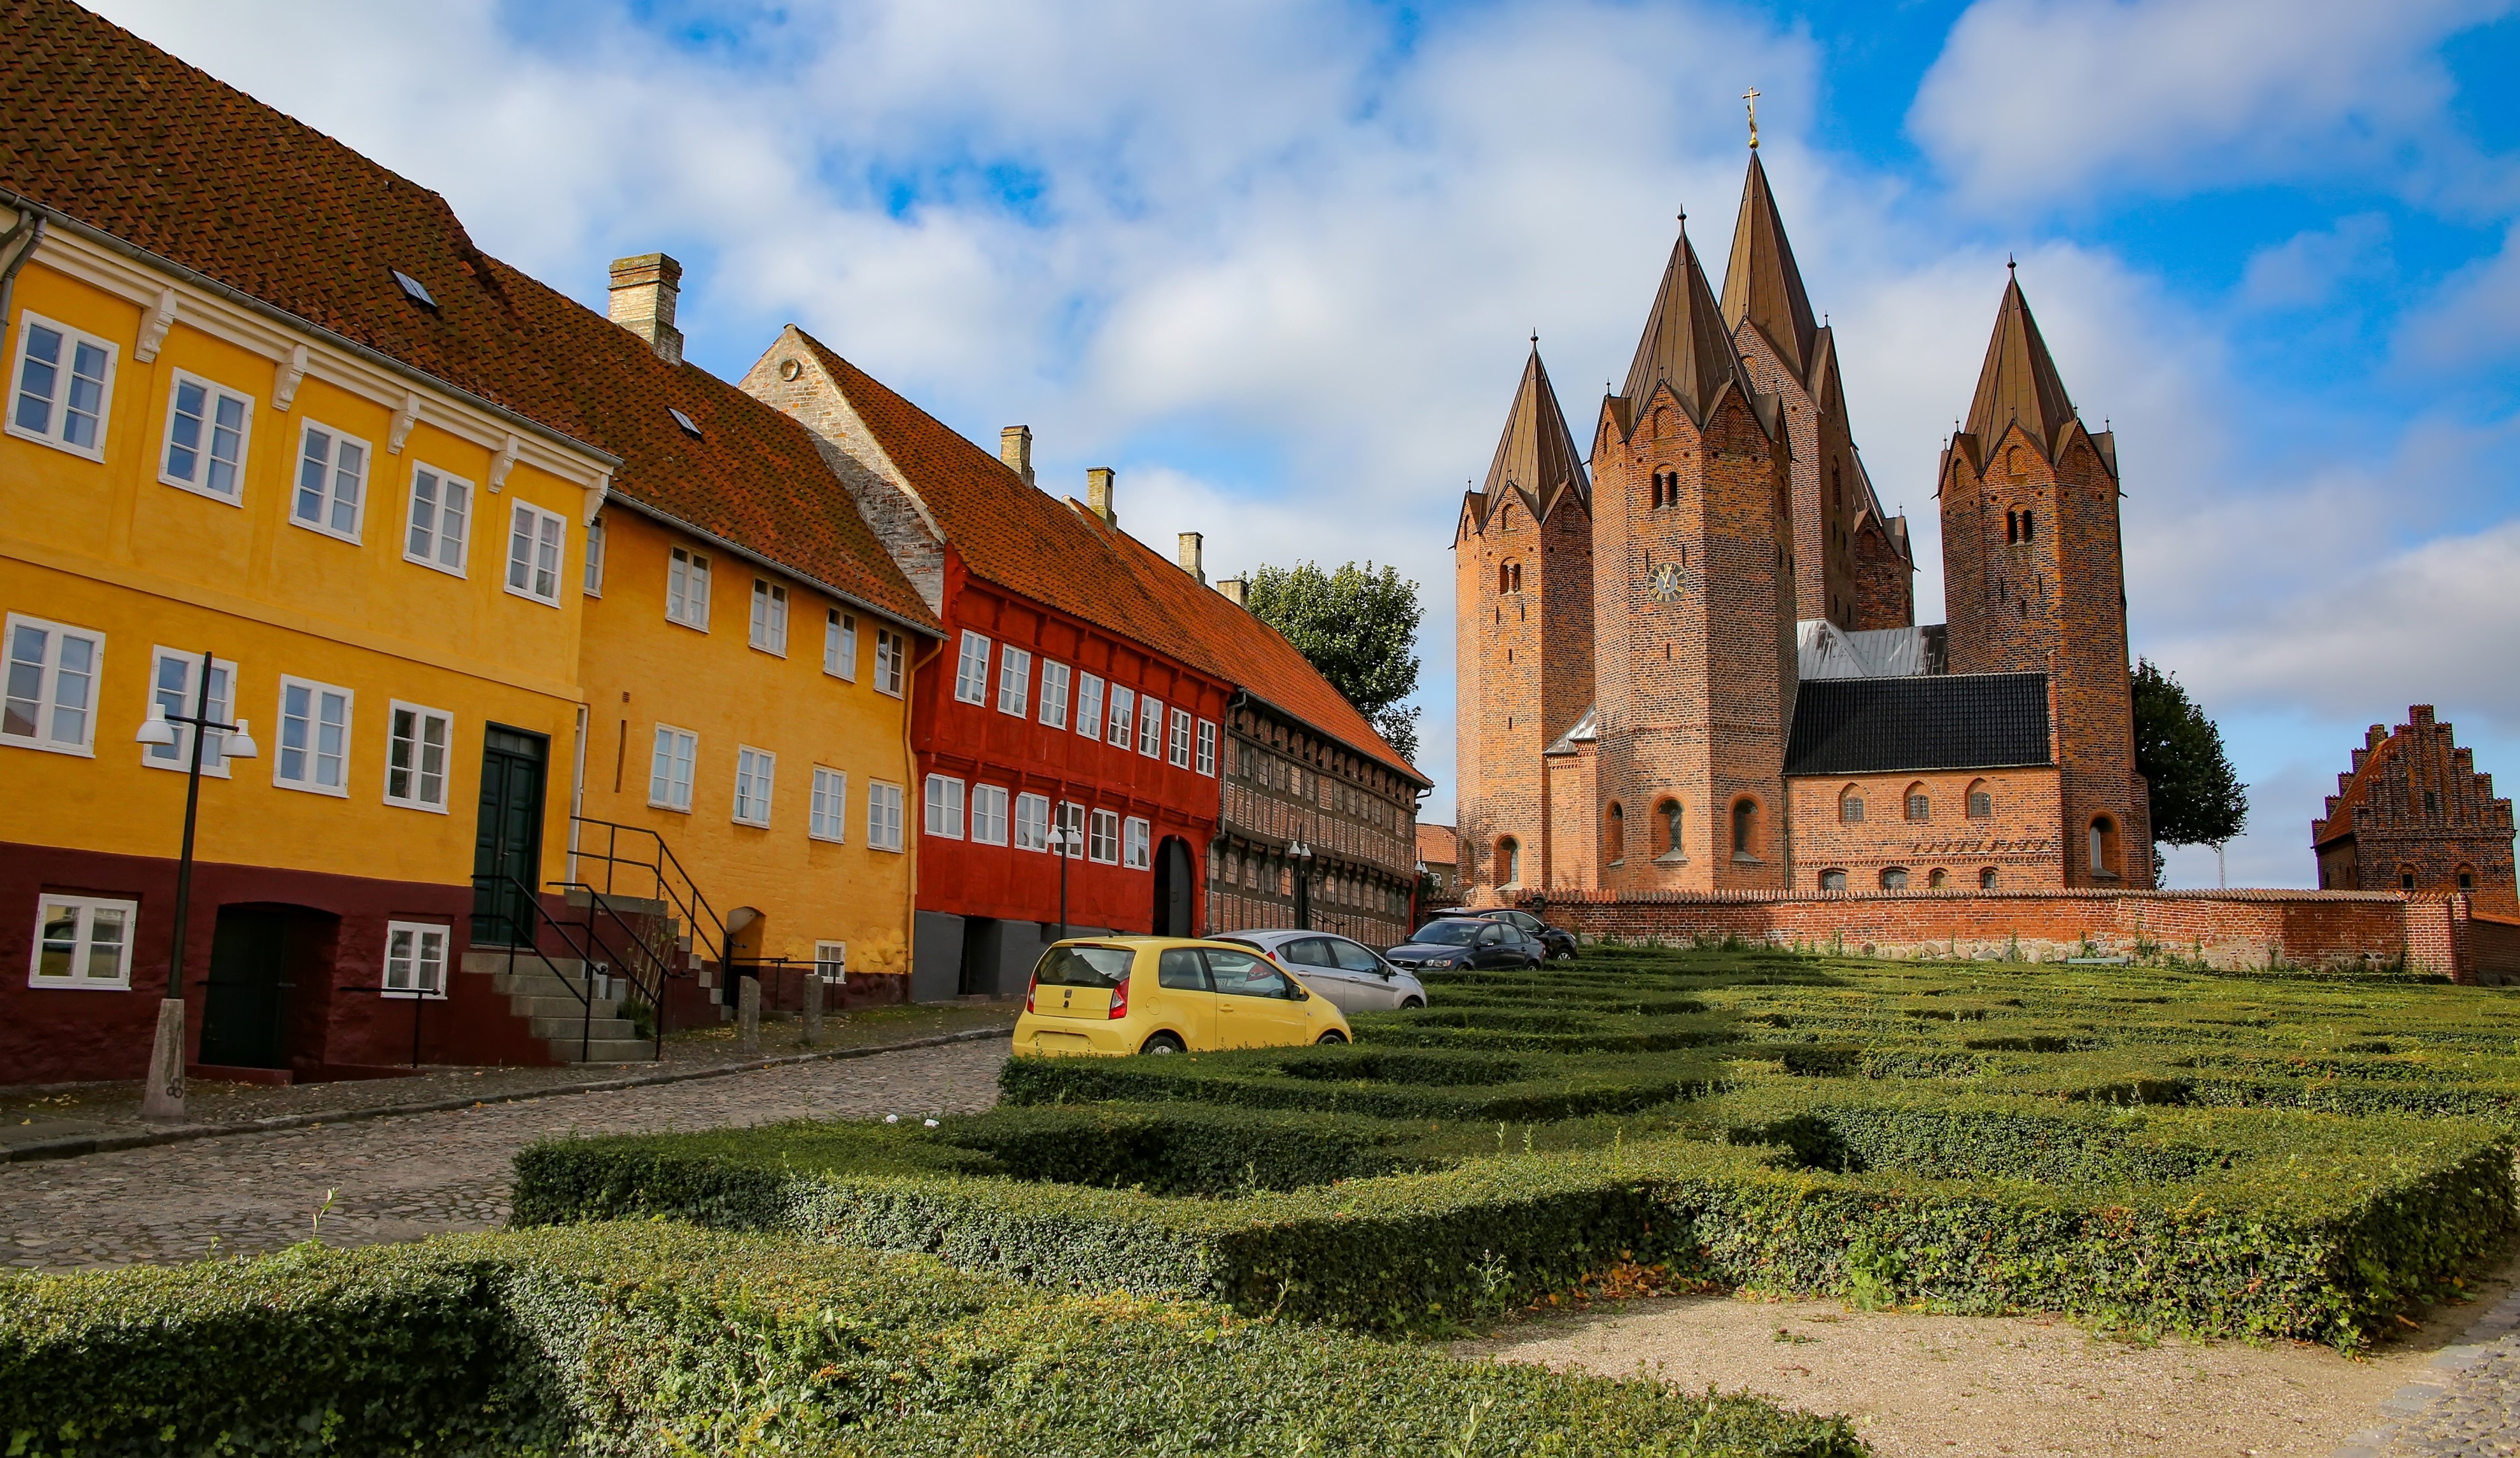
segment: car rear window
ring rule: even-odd
[[[1469,946],[1488,923],[1466,920],[1447,920],[1430,923],[1416,933],[1412,940],[1422,945],[1455,946]]]
[[[1053,948],[1044,955],[1035,973],[1036,985],[1110,989],[1127,980],[1136,954],[1134,949],[1094,946]]]

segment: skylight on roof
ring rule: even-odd
[[[437,307],[436,302],[426,287],[418,280],[398,270],[388,270],[404,293],[414,301],[432,309]]]
[[[695,438],[703,438],[700,428],[692,418],[678,408],[668,407],[669,414],[683,431]]]

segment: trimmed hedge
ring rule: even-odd
[[[1013,1057],[1000,1071],[1001,1096],[1014,1104],[1185,1100],[1245,1107],[1404,1119],[1540,1122],[1638,1111],[1701,1091],[1715,1082],[1712,1064],[1672,1054],[1623,1058],[1540,1054],[1506,1059],[1470,1052],[1390,1049],[1361,1043],[1294,1049],[1258,1049],[1137,1058]]]
[[[1475,1363],[1228,1313],[1212,1305],[1057,1295],[906,1257],[881,1257],[652,1223],[467,1237],[349,1252],[305,1248],[263,1259],[0,1280],[0,1432],[21,1458],[184,1452],[483,1455],[668,1453],[913,1455],[1545,1453],[1854,1458],[1865,1451],[1843,1420],[1785,1413],[1750,1397],[1687,1396],[1646,1382],[1559,1375],[1532,1366]]]

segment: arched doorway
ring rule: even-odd
[[[1184,937],[1193,936],[1196,883],[1194,866],[1188,843],[1181,838],[1167,836],[1158,847],[1154,864],[1153,904],[1150,924],[1153,935]]]

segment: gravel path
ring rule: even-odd
[[[536,1138],[563,1134],[671,1130],[756,1124],[808,1116],[873,1117],[982,1111],[996,1099],[995,1078],[1009,1045],[995,1038],[841,1060],[796,1064],[684,1082],[211,1139],[48,1162],[0,1166],[0,1264],[23,1268],[65,1268],[267,1252],[309,1238],[331,1191],[319,1235],[327,1244],[348,1246],[416,1239],[432,1233],[496,1227],[507,1217],[511,1157]]]

